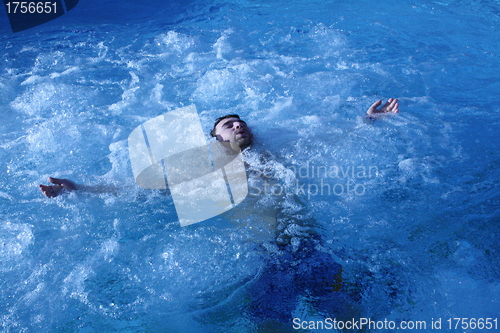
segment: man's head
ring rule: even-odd
[[[222,141],[235,143],[242,149],[248,147],[252,142],[253,136],[251,132],[246,123],[237,115],[233,114],[234,115],[227,115],[216,119],[214,126],[211,132],[212,136],[217,138],[218,141]]]

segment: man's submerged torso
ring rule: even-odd
[[[231,210],[225,213],[224,217],[244,227],[249,233],[249,237],[259,244],[268,247],[291,247],[290,250],[296,251],[304,241],[317,236],[314,230],[315,223],[306,206],[296,192],[297,180],[294,173],[276,160],[271,154],[252,148],[247,148],[242,153],[247,172],[248,194],[244,201]]]

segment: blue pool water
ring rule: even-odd
[[[499,167],[500,17],[499,0],[275,1],[258,0],[210,1],[81,1],[71,12],[49,23],[15,34],[10,32],[6,15],[0,14],[0,101],[1,111],[0,132],[0,326],[3,332],[292,332],[292,317],[311,322],[341,315],[337,305],[316,307],[314,300],[327,305],[332,295],[298,296],[301,287],[293,263],[273,277],[264,247],[272,242],[254,233],[251,207],[235,218],[218,218],[181,229],[169,193],[137,189],[134,184],[127,148],[127,137],[134,128],[149,119],[180,106],[196,104],[207,134],[216,116],[238,112],[251,125],[259,146],[292,171],[308,191],[303,199],[323,243],[321,253],[342,266],[341,298],[354,304],[351,317],[383,321],[426,321],[428,333],[432,322],[442,318],[443,331],[472,332],[471,328],[447,330],[447,318],[500,318]],[[37,187],[49,176],[66,177],[80,184],[114,187],[114,193],[74,193],[53,199],[44,198]],[[275,283],[284,285],[290,321],[251,312],[252,306],[269,300],[258,292]],[[399,97],[401,114],[369,125],[361,117],[375,100]],[[402,330],[379,328],[373,332],[397,332]]]

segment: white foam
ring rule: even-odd
[[[57,94],[58,91],[54,85],[49,83],[41,83],[31,88],[25,93],[15,99],[11,104],[12,107],[31,116],[38,116],[42,112],[49,110],[53,107],[53,99]],[[35,82],[40,78],[35,76],[33,80]]]
[[[155,38],[155,44],[162,53],[180,56],[181,55],[187,55],[191,49],[195,46],[195,40],[194,38],[175,31],[169,31],[165,34],[161,34]]]
[[[24,85],[35,84],[41,82],[42,82],[46,79],[41,76],[37,75],[33,75],[29,77],[19,85]]]
[[[34,242],[34,236],[31,225],[7,222],[1,222],[0,227],[0,257],[3,263],[0,267],[0,271],[8,271],[12,270],[21,263],[23,262],[24,255],[28,253],[29,247]]]
[[[128,71],[132,79],[127,87],[122,94],[122,99],[119,101],[109,106],[108,108],[112,115],[116,116],[120,115],[123,111],[125,109],[137,101],[136,93],[140,88],[139,84],[140,82],[139,76],[133,71]]]
[[[232,29],[227,29],[224,33],[217,41],[213,46],[213,48],[216,53],[216,58],[221,60],[224,59],[224,56],[232,51],[232,47],[228,41],[228,36],[234,32],[234,30]]]
[[[0,198],[3,198],[9,200],[13,200],[13,197],[6,192],[0,191]]]
[[[29,144],[31,151],[52,152],[57,152],[59,143],[56,140],[53,133],[53,129],[49,127],[46,123],[37,128],[33,128],[31,133],[27,135],[26,140]]]

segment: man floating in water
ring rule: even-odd
[[[357,315],[357,308],[342,290],[342,267],[332,257],[325,248],[320,232],[321,224],[313,218],[306,205],[302,202],[297,193],[284,191],[288,193],[264,195],[249,199],[245,206],[235,208],[230,214],[233,220],[248,221],[248,225],[261,231],[254,242],[263,248],[265,267],[253,281],[246,286],[248,301],[245,313],[264,330],[274,331],[287,326],[300,298],[305,299],[318,311],[341,318]],[[289,175],[286,167],[270,158],[266,158],[262,153],[247,148],[252,144],[253,136],[246,123],[236,115],[228,115],[217,119],[211,134],[220,141],[235,143],[241,148],[247,167],[249,185],[253,188],[261,187],[263,178],[268,182],[286,183]],[[391,98],[382,107],[382,101],[375,102],[367,111],[367,120],[373,120],[389,114],[395,114],[399,112],[398,100]]]
[[[219,141],[234,143],[238,145],[242,151],[247,148],[253,143],[253,136],[247,124],[235,115],[229,115],[217,119],[211,134]],[[49,198],[53,198],[65,192],[77,190],[78,188],[71,180],[49,177],[48,181],[54,185],[38,185],[43,194]],[[366,113],[366,119],[371,120],[390,114],[395,114],[399,112],[399,106],[398,99],[390,98],[381,108],[382,100],[373,103]]]
[[[326,249],[319,231],[321,224],[317,222],[295,192],[277,195],[261,195],[247,197],[246,202],[224,214],[227,219],[247,228],[249,239],[261,250],[264,267],[254,279],[245,285],[245,298],[244,313],[263,329],[274,331],[278,328],[288,327],[292,319],[292,314],[300,300],[306,299],[309,304],[319,311],[328,314],[334,314],[339,318],[355,316],[357,311],[349,297],[342,290],[342,266],[336,263]],[[228,142],[241,150],[246,164],[249,185],[256,189],[265,177],[265,181],[286,182],[287,174],[284,166],[254,149],[247,149],[252,146],[254,137],[246,122],[237,115],[233,114],[217,118],[210,134],[221,142]],[[77,190],[77,186],[69,180],[49,177],[49,181],[54,185],[40,185],[43,194],[50,198],[55,197],[64,192]],[[375,102],[367,111],[367,120],[373,120],[385,115],[399,113],[398,100],[390,98],[382,107],[382,101]]]

